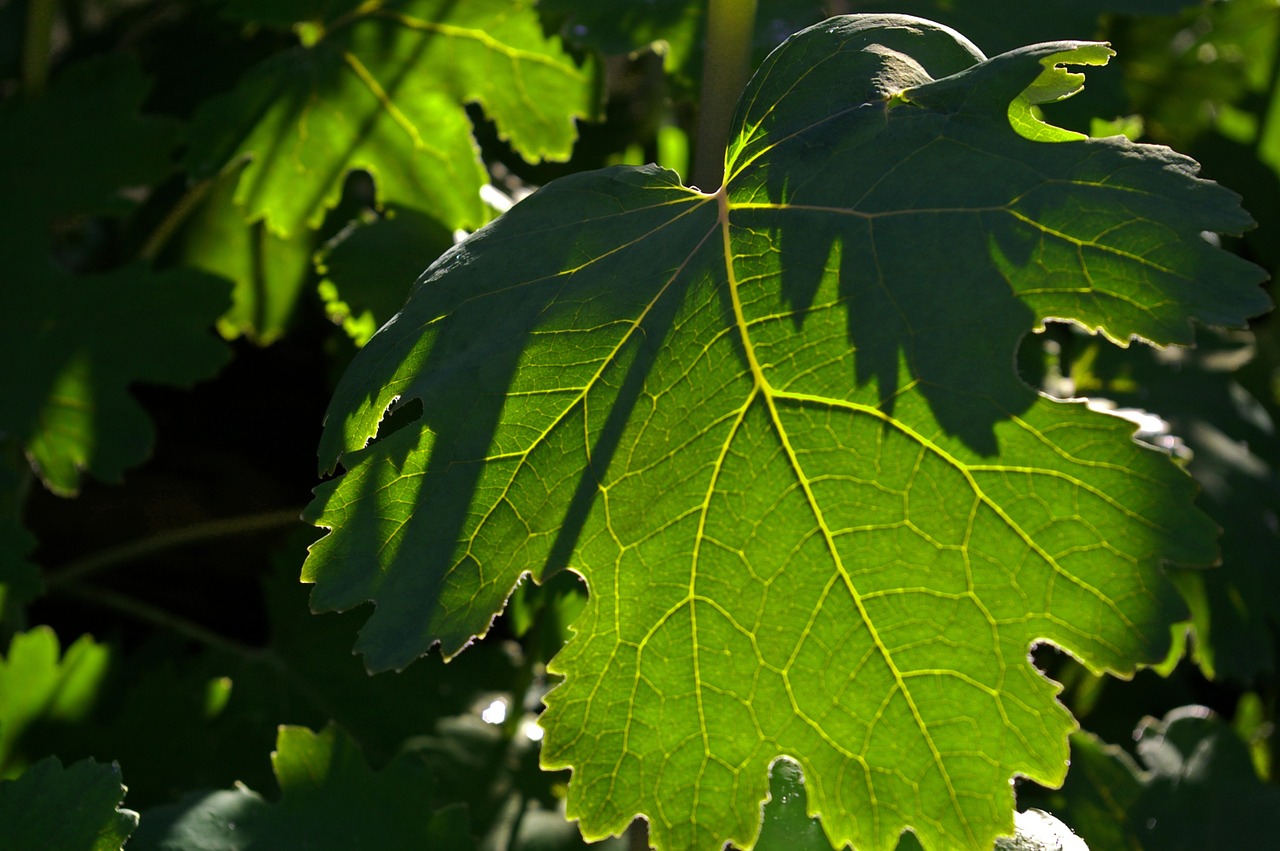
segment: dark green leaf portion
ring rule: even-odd
[[[1201,505],[1223,529],[1221,566],[1211,570],[1171,570],[1171,576],[1192,610],[1194,632],[1193,658],[1207,676],[1246,684],[1275,670],[1275,630],[1280,621],[1280,565],[1258,554],[1280,552],[1280,531],[1276,524],[1276,506],[1280,504],[1280,450],[1275,441],[1275,423],[1265,407],[1231,375],[1252,359],[1258,344],[1248,332],[1229,333],[1204,329],[1198,333],[1196,350],[1120,350],[1081,339],[1071,340],[1067,348],[1074,351],[1065,370],[1073,384],[1072,394],[1104,398],[1126,409],[1150,409],[1167,424],[1167,433],[1147,435],[1147,440],[1170,440],[1174,435],[1191,451],[1187,468],[1202,488]]]
[[[363,345],[374,332],[403,306],[411,284],[431,262],[453,244],[452,234],[429,216],[411,209],[392,209],[386,217],[366,224],[353,224],[331,242],[320,256],[321,273],[325,276],[320,291],[331,318],[340,323],[358,345]]]
[[[1139,727],[1137,748],[1143,769],[1121,748],[1104,744],[1089,734],[1079,733],[1072,737],[1072,770],[1060,793],[1053,795],[1054,810],[1087,840],[1092,851],[1194,851],[1209,848],[1267,848],[1280,832],[1280,789],[1258,781],[1245,743],[1227,726],[1202,707],[1176,709],[1161,720],[1149,719]]]
[[[409,758],[398,759],[381,772],[371,772],[354,741],[332,725],[318,735],[305,728],[282,726],[272,760],[281,791],[280,801],[271,804],[247,788],[191,795],[178,804],[147,811],[140,830],[130,844],[130,851],[187,851],[196,847],[205,851],[265,851],[288,848],[342,851],[357,848],[415,851],[423,849],[466,849],[472,847],[465,811],[459,807],[432,811],[433,781],[422,766]]]
[[[76,492],[83,469],[104,480],[118,480],[125,468],[145,458],[151,443],[151,425],[127,388],[136,381],[185,385],[212,374],[226,358],[225,348],[204,331],[227,306],[225,283],[192,270],[176,270],[157,274],[138,263],[101,275],[73,275],[67,269],[81,264],[76,239],[92,237],[100,216],[118,215],[132,209],[122,191],[162,177],[172,136],[171,124],[136,116],[149,85],[132,61],[122,54],[75,66],[61,76],[40,101],[15,100],[0,106],[0,178],[8,193],[0,214],[0,243],[4,249],[6,286],[0,289],[0,384],[0,431],[16,437],[48,487],[62,495]]]
[[[803,774],[797,765],[781,759],[773,765],[770,771],[770,798],[763,808],[761,831],[755,847],[756,851],[831,851],[831,845],[822,829],[820,821],[807,814]]]
[[[555,40],[544,37],[532,5],[524,0],[395,0],[314,22],[307,43],[252,68],[233,92],[206,102],[194,119],[188,163],[195,172],[208,175],[243,157],[251,160],[240,176],[235,198],[250,220],[264,219],[271,230],[285,237],[320,224],[326,210],[337,203],[346,173],[362,168],[373,174],[380,202],[424,209],[451,228],[479,226],[487,217],[478,193],[486,178],[476,152],[465,104],[478,103],[513,147],[530,160],[567,158],[575,136],[575,120],[593,114],[590,73],[576,66]],[[303,4],[330,13],[324,4]]]
[[[1101,62],[1105,46],[1062,42],[987,59],[955,32],[913,18],[841,17],[795,36],[765,63],[742,98],[723,191],[690,191],[661,169],[612,169],[554,182],[439,260],[419,280],[404,310],[365,347],[335,394],[319,453],[326,468],[340,459],[349,472],[318,489],[309,517],[334,531],[314,545],[304,570],[318,610],[377,603],[357,646],[373,669],[404,666],[438,640],[449,657],[486,629],[523,572],[540,581],[566,566],[584,575],[591,595],[571,641],[550,666],[566,680],[547,697],[543,765],[574,770],[566,808],[589,840],[620,832],[641,813],[657,848],[708,849],[756,842],[769,765],[787,755],[804,769],[811,804],[833,844],[888,851],[909,826],[926,849],[984,849],[1013,827],[1012,775],[1061,783],[1073,721],[1026,656],[1030,644],[1052,640],[1098,671],[1128,672],[1167,655],[1171,622],[1184,614],[1162,563],[1209,564],[1215,556],[1213,523],[1192,507],[1194,483],[1165,456],[1134,443],[1131,423],[1033,393],[1012,369],[1019,338],[1055,315],[1113,337],[1189,342],[1192,316],[1237,325],[1265,306],[1258,270],[1211,248],[1199,232],[1248,226],[1234,195],[1196,176],[1192,161],[1122,140],[1045,142],[1069,135],[1029,123],[1029,105],[1076,91],[1079,79],[1056,66]],[[421,403],[421,418],[391,425],[387,411]]]
[[[119,851],[139,822],[138,813],[117,808],[125,794],[118,765],[101,765],[87,759],[64,768],[55,757],[48,757],[30,768],[17,780],[0,780],[0,823],[3,827],[4,847],[16,849],[71,849],[87,851]]]
[[[40,99],[13,98],[0,105],[0,176],[6,189],[6,202],[0,209],[0,230],[5,246],[6,277],[11,281],[22,281],[21,273],[47,265],[52,225],[78,216],[123,214],[134,208],[121,190],[151,183],[164,176],[176,128],[172,120],[139,117],[139,109],[151,85],[133,58],[122,52],[75,64],[60,74]]]
[[[186,386],[215,373],[229,353],[207,329],[228,305],[226,282],[195,270],[175,269],[156,273],[138,264],[97,276],[74,277],[50,270],[0,294],[0,363],[24,366],[0,373],[0,395],[6,400],[0,428],[22,437],[32,464],[50,489],[61,494],[75,494],[83,470],[104,481],[118,481],[126,469],[148,457],[154,430],[143,409],[127,390],[136,382]]]

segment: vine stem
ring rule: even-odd
[[[165,531],[98,552],[70,563],[46,578],[46,584],[51,588],[66,586],[93,574],[169,549],[187,544],[284,527],[300,522],[300,509],[293,508],[277,511],[215,520]]]
[[[725,154],[733,112],[750,74],[751,51],[758,0],[708,0],[705,49],[695,159],[691,182],[707,192],[713,191],[722,184]]]
[[[27,97],[38,97],[43,93],[48,77],[53,22],[56,16],[56,0],[30,0],[27,7],[27,16],[21,68],[23,89]]]

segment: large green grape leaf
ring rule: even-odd
[[[320,224],[326,210],[338,202],[346,173],[361,168],[374,175],[379,201],[426,210],[450,227],[476,227],[487,218],[478,191],[487,178],[478,157],[465,104],[478,103],[514,149],[530,159],[566,159],[575,137],[575,120],[593,114],[591,73],[579,67],[553,38],[545,37],[529,0],[390,0],[360,5],[305,2],[254,4],[261,19],[276,23],[295,14],[304,43],[252,68],[233,91],[205,103],[194,118],[187,164],[197,173],[209,174],[242,157],[251,160],[240,176],[234,198],[250,220],[264,219],[270,229],[285,237]]]
[[[543,765],[574,770],[567,807],[588,839],[619,832],[643,813],[657,848],[708,849],[756,841],[770,763],[785,754],[804,769],[810,805],[834,844],[887,851],[909,827],[926,849],[983,848],[1012,828],[1012,775],[1060,784],[1074,722],[1026,656],[1032,643],[1051,640],[1096,670],[1124,674],[1163,657],[1181,605],[1160,565],[1213,561],[1215,526],[1192,506],[1194,483],[1164,455],[1136,444],[1129,422],[1034,393],[1014,373],[1017,341],[1048,317],[1068,318],[1120,342],[1190,343],[1191,319],[1234,325],[1266,307],[1258,269],[1214,248],[1200,233],[1249,227],[1235,195],[1197,176],[1194,162],[1163,148],[1080,138],[1037,121],[1032,104],[1074,93],[1082,79],[1062,66],[1106,61],[1105,46],[1070,41],[1038,45],[988,59],[958,33],[911,17],[859,16],[834,19],[794,36],[763,64],[740,101],[722,189],[698,193],[657,168],[613,168],[555,181],[443,257],[422,276],[405,307],[360,353],[335,393],[319,452],[326,468],[341,459],[347,474],[321,486],[307,516],[333,531],[314,545],[304,571],[316,610],[377,603],[357,645],[372,669],[403,667],[438,641],[448,657],[485,631],[517,579],[572,568],[587,580],[590,602],[551,668],[566,679],[546,700]]]

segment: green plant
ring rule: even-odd
[[[1172,802],[1174,777],[1270,813],[1276,361],[1267,329],[1242,330],[1269,303],[1260,289],[1274,199],[1275,39],[1280,10],[1264,2],[1026,5],[991,2],[948,17],[946,3],[894,5],[955,23],[986,48],[990,60],[955,30],[895,15],[834,18],[764,56],[785,35],[855,3],[666,1],[600,15],[600,6],[550,0],[0,6],[27,40],[1,49],[0,165],[14,198],[4,228],[22,286],[5,288],[5,632],[11,637],[0,668],[0,812],[48,812],[92,784],[68,832],[103,826],[109,847],[572,847],[625,831],[658,847],[987,848],[1020,807],[1041,806],[1064,817],[1095,849],[1181,847],[1195,834],[1167,822],[1189,807]],[[126,389],[139,381],[190,386],[233,358],[209,389],[144,393],[160,426],[155,477],[133,506],[162,531],[117,546],[57,549],[69,509],[114,500],[93,479],[117,479],[152,447],[147,419]],[[319,439],[322,467],[346,472],[318,488],[306,517],[330,531],[318,540],[291,526],[308,482],[296,448],[309,426],[284,429],[275,448],[264,444],[263,409],[318,414],[343,368]],[[1113,135],[1117,127],[1203,154],[1209,176],[1222,138],[1259,164],[1244,205],[1258,217],[1257,239],[1235,195],[1199,177],[1190,158]],[[1103,32],[1136,54],[1123,75],[1101,67],[1097,114],[1072,66],[1104,66]],[[229,499],[257,498],[259,513],[208,521],[207,497],[165,481],[216,483]],[[244,430],[207,455],[166,435]],[[373,612],[308,616],[295,582],[302,546],[316,610]],[[1149,712],[1137,751],[1144,768],[1101,741],[1119,741]],[[1194,109],[1178,79],[1192,51],[1204,86]],[[1146,414],[1141,444],[1101,398]],[[730,123],[723,96],[762,61]],[[198,571],[246,558],[246,571],[201,583]],[[183,64],[219,56],[193,92]],[[293,371],[263,379],[272,353],[292,353]],[[1271,828],[1230,816],[1240,842]],[[198,33],[209,48],[182,56],[170,46]],[[473,229],[548,184],[447,251],[452,231]],[[102,44],[132,45],[135,57],[98,55]],[[616,164],[655,156],[678,171]],[[1225,816],[1196,813],[1209,836]],[[692,186],[680,139],[693,139]],[[273,534],[275,563],[256,561]]]

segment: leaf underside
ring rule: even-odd
[[[1012,828],[1011,776],[1061,783],[1073,721],[1026,655],[1033,642],[1053,641],[1095,669],[1124,674],[1163,657],[1181,607],[1160,566],[1213,561],[1215,527],[1192,506],[1193,483],[1165,456],[1134,443],[1129,422],[1036,394],[1018,379],[1012,362],[1019,339],[1050,317],[1071,319],[1116,341],[1191,342],[1190,318],[1232,325],[1265,308],[1259,270],[1209,246],[1201,231],[1239,232],[1251,223],[1233,194],[1199,177],[1189,158],[1119,138],[1049,142],[1069,135],[1036,121],[1031,104],[1075,92],[1081,79],[1060,66],[1105,62],[1106,47],[1072,41],[1033,46],[988,60],[956,32],[903,15],[838,17],[794,36],[766,60],[740,101],[722,190],[703,194],[656,167],[610,169],[555,181],[439,260],[418,282],[406,306],[362,351],[334,396],[319,454],[327,467],[341,459],[346,474],[319,487],[308,517],[333,531],[314,546],[303,572],[318,611],[377,603],[357,645],[372,670],[403,667],[438,642],[448,657],[485,632],[517,580],[570,568],[586,578],[591,599],[551,669],[565,680],[545,701],[543,765],[574,770],[567,809],[589,839],[620,832],[640,813],[658,849],[750,848],[758,835],[770,764],[784,754],[804,769],[809,802],[834,845],[888,851],[909,827],[926,849],[983,848]],[[378,436],[387,410],[420,399],[420,420]]]

